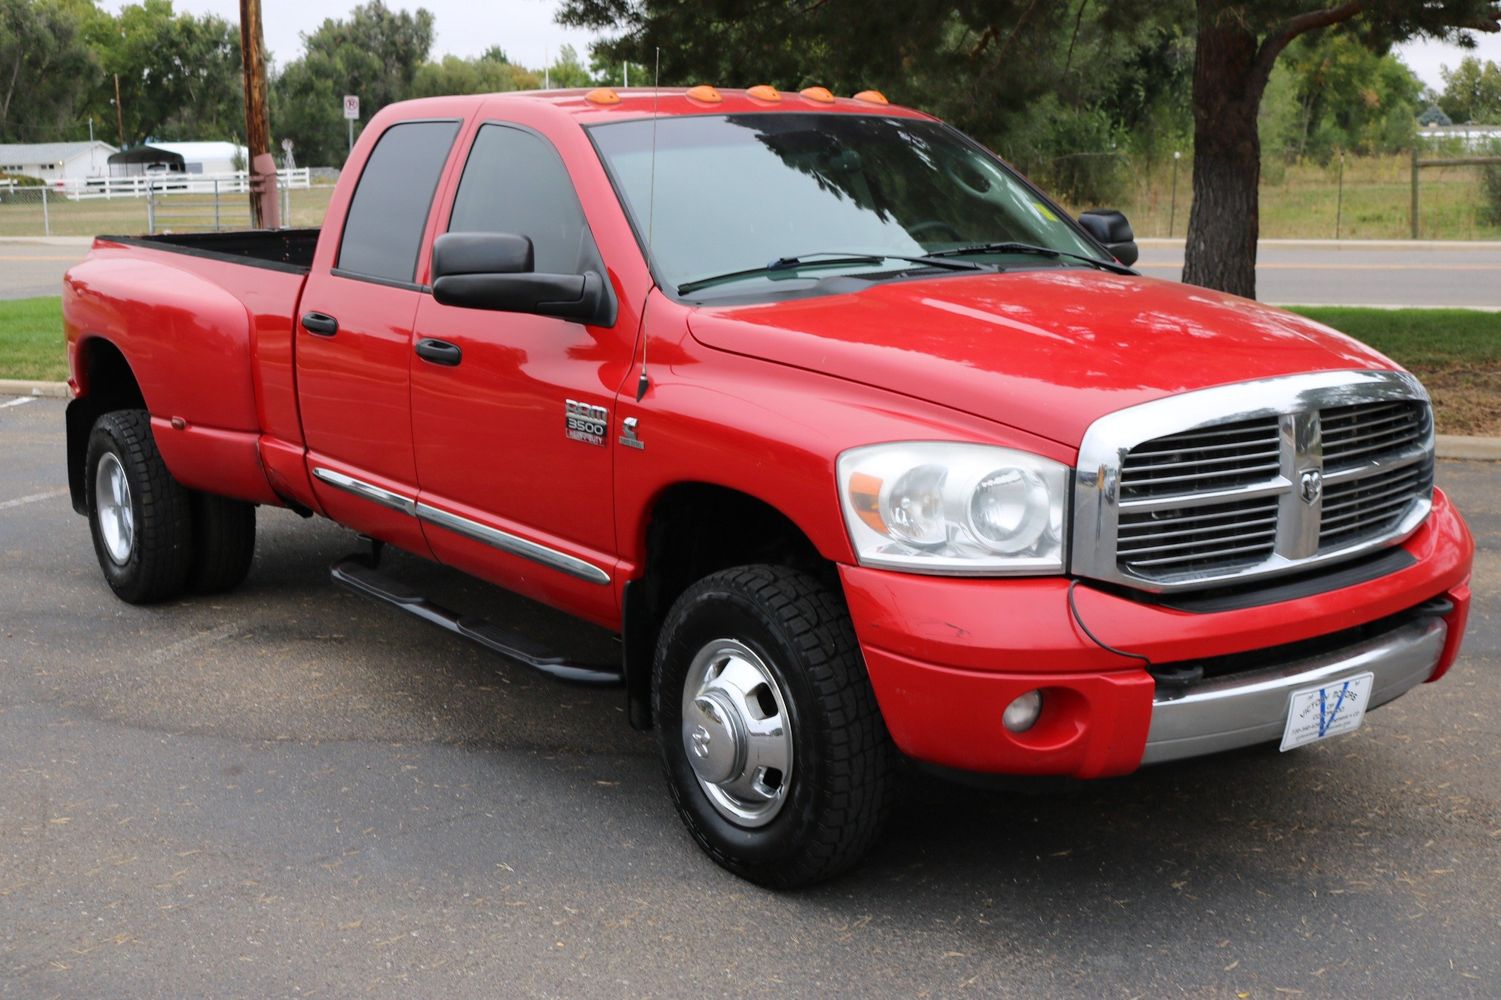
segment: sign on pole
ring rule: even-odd
[[[347,121],[349,149],[352,153],[353,137],[353,124],[359,117],[359,97],[355,95],[345,95],[343,99],[343,109],[344,117]]]

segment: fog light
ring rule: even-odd
[[[1003,712],[1002,720],[1005,728],[1014,733],[1024,733],[1034,726],[1039,716],[1042,706],[1042,693],[1034,689],[1021,695],[1011,702]]]

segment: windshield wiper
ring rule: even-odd
[[[987,254],[1016,253],[1040,255],[1078,260],[1115,273],[1124,274],[1136,274],[1133,270],[1115,261],[1108,261],[1090,256],[1022,242],[1007,241],[972,245],[931,252],[930,256],[937,258]]]
[[[678,295],[685,295],[706,287],[747,277],[761,276],[808,266],[828,267],[855,264],[878,264],[892,260],[905,262],[926,267],[936,267],[951,270],[988,270],[981,265],[953,260],[937,259],[933,256],[909,256],[890,254],[835,251],[818,251],[791,256],[779,257],[765,265],[692,280],[678,286]]]

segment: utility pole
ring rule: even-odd
[[[115,105],[117,116],[117,145],[123,149],[124,145],[123,114],[122,109],[119,73],[113,74],[115,97]]]
[[[253,228],[279,228],[279,208],[276,186],[276,167],[270,141],[267,88],[263,54],[263,36],[260,0],[240,0],[240,19],[249,177],[251,222]]]

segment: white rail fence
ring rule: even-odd
[[[64,201],[76,203],[138,199],[144,201],[147,229],[151,233],[167,231],[241,229],[249,227],[249,174],[243,171],[229,173],[201,174],[158,173],[125,177],[68,179],[45,185],[24,185],[12,180],[0,181],[0,205],[32,206],[39,209],[43,235],[52,235],[50,204]],[[278,171],[276,181],[284,220],[290,219],[290,190],[312,188],[309,167]]]

